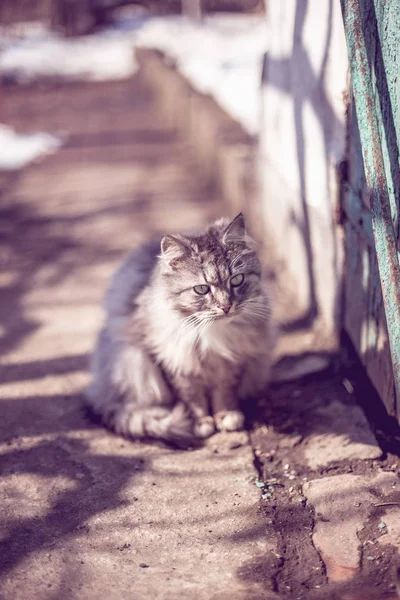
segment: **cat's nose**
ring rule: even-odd
[[[232,305],[230,304],[223,304],[225,305],[221,305],[220,307],[226,315],[227,314],[228,314],[230,310]]]

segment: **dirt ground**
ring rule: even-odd
[[[272,387],[269,397],[255,413],[252,423],[251,437],[261,482],[272,483],[269,497],[261,500],[264,514],[272,529],[279,532],[279,553],[282,561],[275,565],[275,587],[286,598],[322,599],[337,600],[348,598],[371,600],[398,597],[393,595],[396,567],[398,563],[397,548],[390,544],[385,545],[384,532],[378,525],[384,521],[385,505],[392,501],[395,506],[400,503],[400,489],[393,492],[389,498],[379,491],[375,491],[376,504],[383,504],[373,509],[358,536],[360,544],[368,547],[368,559],[366,551],[356,576],[349,582],[329,584],[325,565],[313,541],[312,536],[316,521],[321,518],[307,501],[302,488],[306,482],[344,474],[358,475],[367,480],[380,472],[399,473],[399,431],[394,419],[388,417],[362,371],[354,354],[348,344],[348,340],[343,339],[344,348],[340,363],[322,373],[290,383]],[[316,432],[326,435],[332,433],[343,434],[355,444],[363,433],[337,419],[324,418],[320,413],[333,402],[339,402],[344,413],[351,406],[362,405],[370,419],[370,424],[383,450],[382,455],[375,459],[355,456],[350,459],[333,460],[324,466],[311,468],[306,456],[308,440]],[[357,509],[359,502],[352,505]]]
[[[66,143],[61,151],[17,173],[3,173],[0,178],[0,335],[0,443],[2,480],[1,487],[0,593],[2,598],[79,599],[101,598],[253,600],[257,598],[380,600],[394,597],[394,574],[397,560],[396,531],[390,528],[389,507],[400,506],[400,495],[392,478],[390,488],[373,485],[375,476],[398,478],[400,441],[397,424],[385,415],[350,350],[326,372],[287,384],[275,385],[257,408],[248,410],[249,433],[213,437],[205,448],[188,453],[119,439],[92,422],[82,408],[81,391],[86,384],[88,358],[102,318],[100,301],[110,275],[126,252],[155,233],[194,228],[227,211],[208,182],[203,180],[192,149],[167,128],[151,94],[137,77],[128,81],[112,83],[44,83],[23,89],[6,87],[3,100],[4,121],[20,131],[64,131]],[[363,521],[354,534],[356,559],[339,567],[355,573],[340,582],[324,558],[323,524],[329,521],[324,508],[316,509],[312,482],[344,481],[346,475],[357,476],[366,499],[347,504],[337,529],[359,511]],[[370,424],[357,410],[362,404]],[[346,532],[338,541],[346,545]]]

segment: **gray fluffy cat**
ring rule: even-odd
[[[132,252],[115,275],[106,296],[106,320],[99,337],[92,361],[93,380],[87,392],[89,405],[114,432],[136,438],[159,438],[182,446],[190,444],[194,438],[204,438],[219,430],[240,430],[244,424],[244,416],[240,409],[240,402],[260,392],[268,382],[274,339],[270,316],[270,301],[261,281],[261,265],[256,253],[255,242],[246,234],[244,216],[240,214],[231,222],[227,219],[218,220],[201,233],[193,236],[168,235]]]

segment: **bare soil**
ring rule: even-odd
[[[363,553],[360,573],[354,580],[346,584],[328,584],[324,564],[312,541],[312,534],[316,517],[312,508],[307,505],[302,492],[303,482],[343,473],[351,473],[361,475],[373,475],[379,471],[388,471],[400,474],[400,431],[396,420],[388,416],[379,398],[366,377],[350,344],[344,335],[342,356],[330,369],[317,375],[309,376],[297,381],[272,387],[262,406],[255,409],[251,423],[251,437],[260,481],[267,485],[261,490],[271,495],[260,501],[268,524],[279,536],[279,554],[282,558],[273,567],[274,590],[284,597],[292,599],[314,599],[339,600],[346,597],[367,600],[382,600],[393,597],[396,567],[398,563],[398,549],[390,545],[376,544],[384,507],[377,507],[370,516],[359,536],[360,544],[369,551]],[[383,450],[382,458],[371,460],[343,460],[334,462],[325,468],[310,469],[304,455],[304,446],[308,436],[316,430],[321,431],[321,418],[316,412],[333,400],[343,402],[343,408],[354,403],[361,405],[368,416],[370,425]],[[395,505],[400,503],[400,495],[397,491],[390,499]],[[326,423],[327,433],[333,424]]]

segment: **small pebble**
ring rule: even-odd
[[[345,377],[342,381],[342,383],[346,390],[349,394],[353,394],[354,392],[354,388],[351,382],[346,378]]]

